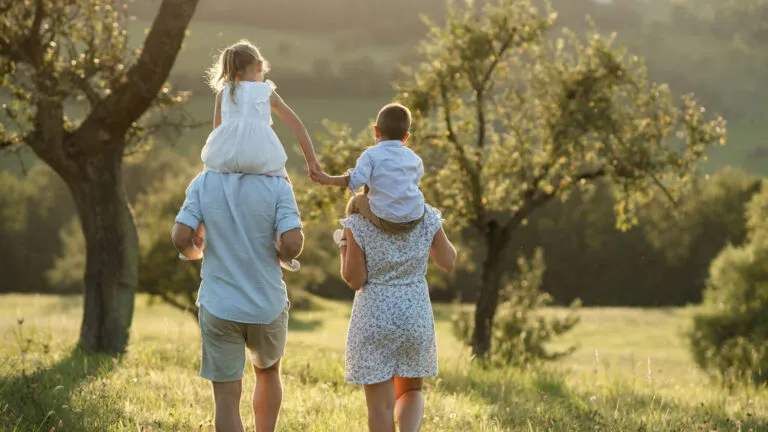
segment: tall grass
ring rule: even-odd
[[[682,335],[689,318],[688,310],[584,309],[582,323],[563,343],[580,343],[578,352],[558,363],[533,370],[483,370],[471,362],[469,352],[450,335],[450,306],[437,307],[440,377],[427,381],[424,431],[485,431],[592,430],[623,431],[712,430],[727,431],[768,430],[768,390],[747,388],[726,391],[711,384],[689,359]],[[145,297],[139,299],[128,354],[118,359],[84,354],[74,349],[80,321],[80,298],[30,295],[0,295],[0,431],[48,431],[52,430],[119,431],[211,430],[211,396],[209,384],[197,376],[199,361],[199,332],[189,316],[161,305],[148,307]],[[280,430],[332,431],[365,430],[365,398],[360,388],[346,384],[343,379],[344,339],[349,312],[348,304],[316,300],[317,310],[292,313],[288,346],[283,369],[285,393]],[[254,429],[248,394],[244,394],[241,409],[249,431]],[[246,372],[245,389],[253,388],[252,373]]]

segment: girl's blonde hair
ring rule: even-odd
[[[269,64],[255,45],[246,40],[242,40],[225,49],[221,52],[217,61],[208,69],[208,85],[216,92],[223,90],[228,83],[230,87],[230,91],[233,101],[235,93],[236,87],[240,78],[251,66],[260,65],[264,74],[269,71]]]

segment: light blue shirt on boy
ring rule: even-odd
[[[288,299],[277,254],[277,237],[288,231],[302,227],[299,213],[291,186],[284,178],[246,174],[222,174],[211,171],[204,171],[193,180],[186,191],[186,199],[175,221],[196,230],[201,222],[205,224],[205,255],[202,265],[202,280],[199,290],[197,302],[218,318],[243,323],[265,324],[273,322],[286,307]]]
[[[348,188],[354,192],[358,190],[364,185],[368,185],[370,189],[368,195],[371,211],[380,218],[390,222],[399,223],[406,223],[419,219],[423,216],[425,203],[424,198],[419,186],[424,173],[423,163],[420,157],[400,141],[394,140],[385,140],[365,150],[358,159],[356,167],[348,171],[350,178]]]

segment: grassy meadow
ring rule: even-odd
[[[440,360],[440,377],[427,380],[424,431],[749,431],[768,430],[768,390],[746,388],[727,391],[712,384],[691,362],[682,337],[691,311],[687,309],[583,309],[581,324],[561,344],[577,343],[580,347],[571,357],[535,370],[484,370],[471,362],[468,350],[454,339],[450,330],[451,306],[436,306]],[[80,324],[81,298],[31,295],[3,295],[0,302],[0,431],[48,431],[61,423],[60,431],[184,431],[212,430],[211,393],[209,384],[197,376],[199,361],[199,331],[191,316],[162,305],[150,305],[146,296],[138,299],[129,352],[119,360],[73,352]],[[316,299],[312,310],[291,313],[289,342],[283,366],[285,394],[279,430],[334,431],[365,430],[366,418],[362,388],[343,383],[344,340],[350,305]],[[241,408],[248,430],[253,430],[249,391],[253,383],[252,373],[246,370],[245,391]]]

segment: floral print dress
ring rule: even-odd
[[[346,341],[346,381],[355,384],[374,384],[386,381],[395,376],[413,378],[437,375],[437,353],[434,320],[426,278],[427,263],[433,238],[441,226],[441,214],[435,209],[426,205],[424,220],[410,232],[396,234],[387,234],[377,228],[361,215],[353,214],[342,221],[342,225],[350,230],[365,254],[368,279],[364,287],[356,292]]]

